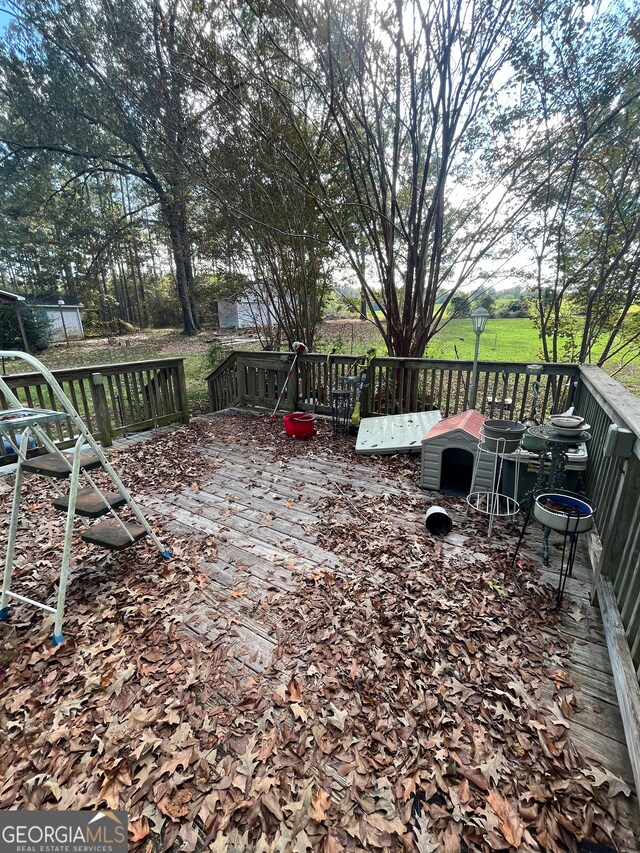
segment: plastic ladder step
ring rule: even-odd
[[[80,535],[83,541],[111,550],[120,550],[133,544],[147,535],[145,528],[140,525],[122,522],[122,525],[114,519],[109,519],[90,526]]]
[[[53,453],[34,457],[23,463],[23,471],[61,479],[67,479],[70,475],[71,469],[58,454]],[[93,453],[82,453],[80,463],[82,469],[90,470],[101,467],[102,463]],[[65,459],[67,459],[70,467],[73,463],[73,457],[69,455],[65,455]]]
[[[87,487],[78,491],[76,498],[75,514],[81,516],[92,518],[97,518],[106,514],[112,508],[116,508],[126,503],[125,498],[118,492],[103,492],[102,495],[91,487]],[[57,509],[63,511],[67,511],[69,502],[69,496],[65,495],[53,500],[53,506]]]

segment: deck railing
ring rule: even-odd
[[[93,435],[105,446],[110,446],[116,437],[162,425],[177,422],[188,422],[189,416],[183,360],[176,358],[57,370],[51,371]],[[35,373],[6,374],[3,379],[26,406],[57,409],[55,398],[43,377]],[[59,447],[70,446],[75,440],[73,422],[65,421],[45,427],[49,436]],[[0,439],[0,465],[10,463],[15,457]],[[0,394],[0,409],[8,407],[6,400]]]
[[[472,362],[381,357],[373,360],[368,368],[362,408],[363,415],[398,414],[439,408],[444,418],[471,407]],[[578,373],[578,365],[483,362],[479,364],[476,407],[489,417],[522,420],[532,416],[542,420],[551,412],[563,410],[570,403]],[[214,412],[235,404],[274,408],[293,359],[293,353],[234,351],[208,377],[210,408]],[[299,357],[282,404],[283,410],[312,409],[323,415],[331,412],[331,389],[343,387],[346,377],[359,374],[358,356],[307,353]]]
[[[375,359],[371,364],[367,407],[368,414],[396,414],[435,408],[441,410],[443,418],[471,408],[473,363],[469,361],[443,361],[424,359],[405,359],[385,357]],[[525,420],[530,417],[544,418],[547,414],[566,408],[573,390],[572,383],[578,374],[578,366],[569,364],[537,364],[494,362],[481,362],[478,366],[477,389],[475,407],[489,418]]]
[[[640,791],[640,688],[638,682],[640,675],[640,399],[598,367],[582,365],[575,401],[576,411],[584,417],[590,425],[591,439],[588,446],[589,460],[585,480],[586,491],[596,507],[596,529],[590,550],[594,573],[593,596],[600,606],[619,705],[636,786]]]
[[[595,582],[601,576],[607,576],[611,581],[636,670],[640,676],[640,399],[597,367],[583,366],[575,401],[576,409],[589,423],[592,437],[588,445],[589,461],[585,479],[586,491],[596,506],[596,525],[599,538],[598,553],[594,555]],[[613,455],[605,455],[608,434],[612,425],[626,432],[617,452],[625,455]]]

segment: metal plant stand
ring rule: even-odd
[[[589,431],[581,431],[575,436],[567,436],[559,435],[550,425],[542,425],[529,428],[530,435],[545,441],[545,447],[539,452],[538,473],[534,489],[528,492],[522,502],[527,509],[526,524],[532,523],[532,511],[536,496],[545,491],[559,492],[565,489],[565,472],[568,459],[568,448],[577,443],[587,443],[591,437]],[[543,566],[549,566],[549,542],[550,528],[543,526]]]
[[[347,389],[332,389],[331,396],[332,430],[333,434],[348,434],[352,407],[351,403],[352,391]]]
[[[73,524],[76,514],[88,525],[82,537],[85,541],[113,550],[125,548],[148,534],[164,559],[171,556],[154,533],[144,515],[50,371],[33,356],[18,351],[0,351],[0,357],[19,359],[28,363],[41,375],[51,390],[52,400],[59,402],[60,410],[25,407],[0,376],[0,394],[11,408],[0,412],[0,438],[13,450],[17,457],[12,507],[0,599],[0,622],[9,619],[9,599],[19,600],[55,615],[53,646],[63,642],[62,628],[73,535]],[[12,573],[21,502],[21,489],[25,472],[49,477],[55,486],[57,480],[69,479],[69,490],[66,495],[58,488],[59,497],[53,502],[56,508],[67,512],[56,606],[36,601],[11,590]],[[46,425],[64,422],[72,424],[76,432],[76,439],[71,453],[63,453],[47,434]],[[118,491],[102,492],[89,472],[97,468],[103,468]],[[116,513],[116,507],[127,504],[140,524],[125,523]],[[47,455],[28,457],[28,451],[35,445],[50,451]],[[86,519],[99,517],[110,514],[112,519],[91,525]],[[79,490],[80,479],[87,481],[88,488]]]
[[[495,450],[490,450],[486,443],[483,431],[481,430],[482,441],[478,445],[471,483],[475,482],[478,465],[480,464],[481,454],[487,454],[493,458],[493,466],[492,487],[491,491],[476,491],[467,496],[467,506],[488,518],[488,537],[492,532],[495,518],[503,518],[514,519],[519,511],[517,493],[520,461],[516,460],[516,471],[514,491],[513,497],[503,494],[501,488],[503,469],[507,443],[506,439],[495,439]]]
[[[559,571],[559,579],[556,597],[556,610],[561,607],[567,579],[572,576],[579,535],[591,528],[592,516],[588,523],[583,529],[579,530],[577,525],[585,518],[578,508],[567,505],[561,514],[565,518],[564,528],[554,527],[563,537],[561,561]],[[528,525],[534,512],[534,508],[540,495],[537,495],[530,505],[521,530],[511,565],[514,566]],[[572,493],[556,490],[553,494],[562,497],[569,497],[573,500],[577,499],[578,503],[582,502],[582,498]],[[552,528],[543,524],[545,548],[545,553],[548,560],[548,537]],[[592,514],[594,509],[590,507]],[[543,564],[548,565],[548,561]]]

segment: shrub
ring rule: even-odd
[[[42,352],[48,347],[52,339],[52,324],[45,311],[23,303],[19,303],[19,309],[30,349],[34,353]],[[14,307],[9,305],[0,305],[0,348],[23,351],[24,346]]]
[[[213,339],[209,346],[206,355],[206,361],[209,371],[213,371],[227,356],[229,353],[229,349],[218,340]]]
[[[140,331],[140,328],[119,318],[104,321],[97,318],[97,313],[90,313],[88,311],[86,316],[91,316],[92,320],[88,323],[84,322],[84,329],[86,337],[115,337],[133,334]]]
[[[495,315],[498,318],[508,319],[515,318],[527,318],[529,315],[529,304],[527,298],[516,298],[509,301],[498,310]]]

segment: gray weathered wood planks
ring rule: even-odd
[[[198,567],[207,580],[204,604],[183,616],[187,630],[208,641],[230,640],[239,673],[259,673],[271,668],[276,647],[277,618],[259,605],[268,597],[292,594],[298,576],[316,571],[340,571],[347,568],[341,558],[318,546],[314,534],[321,517],[318,503],[323,497],[345,494],[355,500],[361,493],[377,496],[391,493],[416,496],[416,487],[384,476],[384,468],[375,464],[351,466],[345,459],[298,456],[278,463],[271,450],[248,450],[244,445],[222,444],[198,448],[214,463],[214,469],[197,492],[186,486],[181,492],[148,499],[145,505],[163,518],[164,525],[186,539],[193,535],[212,545],[213,553],[199,560]],[[563,666],[574,680],[577,711],[567,722],[572,740],[583,755],[597,761],[630,783],[633,779],[614,687],[611,665],[599,610],[590,604],[591,571],[586,547],[579,549],[574,575],[568,582],[559,627],[571,650]],[[540,572],[542,580],[552,586],[557,585],[559,554],[552,541],[550,566]],[[540,562],[541,532],[534,527],[526,538],[526,554]],[[409,531],[422,521],[422,515],[410,507],[398,520],[399,528]],[[460,516],[448,549],[465,548],[464,515]],[[549,661],[550,670],[558,667],[557,660]],[[345,504],[346,517],[352,510]]]

